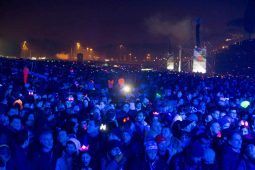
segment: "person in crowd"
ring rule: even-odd
[[[28,149],[30,143],[28,131],[27,130],[23,130],[19,133],[18,133],[15,139],[15,145],[12,147],[14,148],[11,155],[12,155],[10,161],[12,164],[12,168],[15,170],[29,170],[31,167],[30,161],[28,155],[29,150]]]
[[[121,149],[121,144],[119,140],[110,140],[108,144],[108,150],[106,156],[102,159],[101,164],[101,169],[110,170],[112,170],[125,169],[127,162],[127,160]]]
[[[98,123],[94,120],[89,120],[88,123],[85,133],[80,133],[82,134],[78,137],[82,144],[89,146],[91,156],[94,158],[92,162],[91,163],[94,167],[99,168],[99,164],[97,162],[93,162],[99,160],[100,160],[103,154],[103,150],[107,150],[102,147],[104,144],[103,134],[107,129],[107,125],[105,124],[100,124]],[[102,128],[103,127],[104,125],[104,128]],[[101,126],[101,129],[100,128]]]
[[[57,137],[57,142],[55,146],[55,150],[56,150],[57,157],[61,157],[63,153],[64,149],[65,151],[66,145],[66,144],[69,138],[67,132],[64,130],[59,130]]]
[[[237,169],[240,170],[251,170],[255,168],[255,146],[254,144],[250,144],[246,146],[242,160],[240,161]]]
[[[10,122],[10,128],[13,133],[17,133],[22,130],[22,121],[20,117],[18,116],[12,116]]]
[[[216,161],[216,154],[214,150],[210,148],[209,148],[205,150],[204,153],[203,162],[202,169],[205,170],[214,170],[219,169],[218,166],[217,162]]]
[[[193,141],[190,146],[186,148],[183,152],[174,156],[171,161],[170,165],[170,169],[173,170],[186,170],[190,169],[202,170],[202,160],[204,156],[204,151],[199,142],[197,141]]]
[[[12,169],[13,167],[13,163],[12,165],[9,161],[11,157],[11,151],[8,145],[4,144],[1,144],[0,147],[0,168],[1,170],[5,170]]]
[[[1,126],[4,127],[8,127],[9,125],[9,121],[10,121],[8,116],[3,114],[0,115]]]
[[[160,134],[162,129],[162,125],[160,121],[158,119],[154,118],[152,121],[152,124],[149,131],[148,132],[146,136],[146,139],[144,140],[152,140],[152,139],[154,140],[156,136]]]
[[[65,151],[64,151],[62,156],[61,157],[57,159],[56,164],[56,170],[78,170],[79,168],[79,161],[78,163],[79,157],[79,151],[81,147],[81,146],[80,142],[76,139],[75,138],[71,138],[67,141],[66,146]]]
[[[81,166],[81,170],[93,170],[93,169],[90,165],[91,160],[92,158],[88,151],[83,151],[85,152],[81,152],[80,157],[81,161],[81,165],[79,166]]]
[[[54,147],[54,144],[53,135],[52,131],[47,130],[43,130],[40,135],[39,138],[39,150],[33,154],[33,159],[32,161],[33,167],[32,167],[33,169],[44,170],[48,169],[49,170],[55,170],[56,166],[56,161],[57,159],[56,154],[53,147]]]
[[[229,134],[227,143],[226,144],[223,148],[219,156],[220,158],[220,165],[219,165],[221,169],[232,170],[236,169],[236,168],[241,160],[242,139],[242,137],[240,134],[240,133],[234,131]]]
[[[170,158],[170,150],[168,150],[168,144],[170,143],[168,143],[166,138],[162,135],[157,135],[155,139],[157,143],[158,147],[158,153],[159,159],[163,160],[165,163],[169,163],[168,162]]]
[[[147,141],[145,144],[145,159],[142,165],[143,170],[144,169],[148,169],[152,170],[157,169],[161,169],[163,170],[167,168],[166,162],[159,158],[158,153],[158,147],[156,142],[154,141]]]
[[[143,112],[141,112],[141,111],[137,113],[136,116],[135,124],[136,132],[137,133],[142,136],[143,136],[148,133],[149,129],[150,131],[150,126],[148,124],[145,120],[145,116]]]

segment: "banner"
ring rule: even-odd
[[[202,73],[206,73],[206,54],[207,56],[206,48],[196,48],[194,49],[193,60],[193,67],[192,71],[195,72]]]
[[[167,63],[167,69],[170,70],[174,70],[174,57],[172,56],[168,58]]]

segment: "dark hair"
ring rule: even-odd
[[[181,127],[181,121],[178,120],[175,122],[174,123],[171,130],[172,130],[173,136],[177,137],[178,139],[180,137]]]
[[[142,111],[138,111],[140,112],[137,112],[136,117],[138,114],[142,114],[145,118],[145,113]]]
[[[68,134],[73,134],[74,132],[73,128],[75,127],[76,123],[72,121],[71,122],[70,120],[66,122],[66,124],[65,128]]]
[[[23,130],[18,133],[17,134],[15,137],[16,139],[17,144],[20,145],[24,144],[24,143],[28,138],[28,131],[27,130]]]
[[[212,120],[212,121],[208,123],[208,127],[210,130],[210,128],[213,124],[218,123],[219,125],[219,122],[215,120]]]
[[[28,118],[31,114],[34,115],[35,118],[35,113],[31,112],[26,112],[22,119],[23,123],[25,123],[28,119]]]
[[[11,122],[15,119],[17,119],[22,120],[20,116],[16,115],[14,115],[10,117],[10,122]]]
[[[247,155],[249,157],[250,156],[250,152],[252,145],[254,146],[254,144],[249,144],[249,146],[248,144],[245,148],[245,152],[244,150],[245,155]]]
[[[235,134],[242,136],[240,133],[240,131],[235,130],[231,131],[227,136],[227,139],[229,140],[233,140],[232,139]]]
[[[51,130],[47,128],[42,130],[41,131],[39,137],[43,136],[44,135],[51,134],[53,137],[53,133],[52,130]]]

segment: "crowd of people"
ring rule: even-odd
[[[98,63],[81,64],[59,61],[32,61],[17,59],[8,59],[0,58],[0,169],[13,170],[120,170],[128,169],[149,170],[162,170],[166,169],[175,170],[255,170],[255,102],[255,90],[254,77],[222,75],[211,76],[203,74],[180,73],[165,71],[155,71],[145,72],[126,66],[103,66]]]

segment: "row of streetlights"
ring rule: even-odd
[[[82,46],[80,42],[77,42],[76,45],[76,51],[78,52],[82,50],[83,50]],[[88,47],[86,48],[87,52],[93,52],[93,48],[90,48]]]
[[[75,45],[75,54],[82,53],[83,53],[84,49],[88,53],[91,57],[93,52],[94,52],[93,48],[86,47],[85,49],[82,46],[80,42],[76,42]],[[21,56],[24,57],[29,57],[27,56],[31,55],[31,50],[29,48],[27,41],[23,41],[21,47]],[[150,53],[147,53],[145,57],[145,60],[148,61],[155,61]],[[137,58],[135,57],[133,58],[133,54],[130,52],[128,55],[129,60],[133,60],[134,59],[136,62]],[[124,45],[122,44],[118,47],[121,49],[125,48],[124,47]],[[73,55],[72,53],[71,51],[71,55]],[[157,56],[156,59],[157,61]]]

